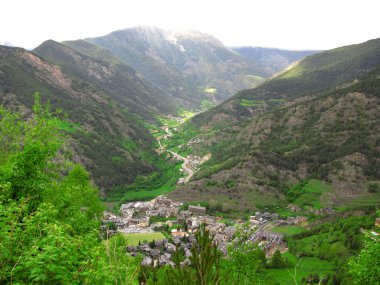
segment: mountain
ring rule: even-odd
[[[267,81],[256,88],[239,91],[235,96],[208,112],[205,112],[194,118],[193,122],[200,125],[211,121],[222,115],[230,117],[230,122],[237,120],[241,121],[256,116],[289,100],[321,92],[333,88],[339,88],[344,85],[351,84],[362,75],[376,67],[380,64],[380,39],[376,39],[360,44],[352,45],[338,48],[312,55],[304,59],[297,65],[272,79]]]
[[[284,209],[290,202],[302,207],[326,207],[379,202],[379,193],[368,193],[370,183],[378,183],[380,179],[380,138],[379,134],[380,118],[380,39],[361,44],[339,48],[307,57],[296,66],[264,84],[253,89],[239,92],[232,98],[219,106],[196,116],[184,127],[185,136],[199,142],[191,146],[194,153],[202,155],[211,152],[211,159],[205,163],[190,183],[172,193],[172,197],[194,201],[209,201],[214,204],[221,204],[226,210],[237,209],[242,210],[254,207],[261,209],[277,207]]]
[[[144,89],[144,83],[136,78],[136,73],[131,69],[124,66],[118,66],[114,68],[101,61],[97,61],[51,41],[38,48],[36,52],[42,54],[45,48],[50,47],[46,53],[51,61],[60,62],[61,66],[48,61],[33,53],[20,48],[0,47],[0,101],[5,107],[17,110],[27,117],[34,102],[32,94],[37,90],[45,101],[49,100],[52,110],[59,108],[68,114],[68,119],[57,120],[57,126],[70,137],[70,142],[74,151],[74,159],[84,164],[91,174],[92,178],[98,186],[109,189],[115,186],[130,183],[139,175],[150,173],[154,168],[152,161],[158,156],[152,151],[155,141],[136,114],[140,110],[148,113],[158,107],[147,105],[136,110],[133,109],[139,107],[137,102],[132,104],[140,95],[143,104],[154,98],[154,94],[148,93],[149,88]],[[116,92],[111,92],[112,87],[123,80],[127,81],[122,86],[128,89],[129,82],[132,86],[118,97]],[[124,68],[128,70],[120,75],[119,70]],[[153,97],[143,98],[147,94]],[[138,93],[141,86],[143,86],[140,93]],[[104,86],[100,87],[103,81]]]
[[[107,49],[146,77],[166,95],[171,97],[180,104],[198,108],[202,100],[207,100],[215,102],[219,102],[231,96],[240,89],[251,87],[271,75],[264,67],[236,52],[226,47],[218,40],[212,36],[195,31],[190,31],[182,33],[168,31],[148,26],[144,26],[117,31],[102,37],[85,39],[89,42]],[[77,47],[74,42],[71,47],[83,51],[82,47]]]
[[[171,113],[175,114],[176,110],[173,104],[146,80],[132,68],[122,62],[111,53],[89,43],[82,41],[78,43],[84,45],[86,49],[96,51],[98,53],[92,52],[92,57],[81,53],[71,48],[56,42],[50,40],[45,42],[32,51],[34,53],[54,64],[59,65],[63,70],[92,84],[98,89],[110,95],[118,104],[141,117],[148,118],[154,118],[157,114],[164,113]]]
[[[255,62],[270,69],[272,73],[276,73],[282,71],[288,67],[293,63],[298,61],[308,56],[316,53],[321,51],[312,50],[298,51],[276,49],[276,48],[250,47],[234,47],[233,50],[251,59]]]

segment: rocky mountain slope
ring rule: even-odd
[[[109,50],[142,74],[167,94],[185,104],[198,107],[202,100],[210,100],[218,102],[231,96],[240,89],[251,87],[270,75],[266,68],[226,47],[217,39],[209,35],[194,31],[190,31],[182,33],[172,32],[148,26],[144,26],[114,32],[102,37],[85,39],[89,42],[105,48]],[[70,46],[76,48],[75,42]]]
[[[98,53],[92,52],[92,56],[88,56],[59,43],[50,40],[45,42],[32,51],[34,53],[54,64],[59,65],[62,69],[71,74],[89,82],[112,97],[116,103],[141,117],[148,118],[154,118],[157,114],[170,113],[175,114],[176,110],[174,104],[157,90],[145,79],[132,68],[121,61],[111,53],[93,45],[85,42],[87,49],[96,50]],[[100,56],[106,52],[108,56]]]
[[[380,40],[374,40],[362,44],[332,50],[308,57],[297,66],[255,89],[242,91],[224,104],[197,116],[185,128],[186,132],[192,134],[202,142],[192,146],[196,153],[202,154],[211,151],[212,157],[195,176],[192,182],[171,194],[182,199],[203,201],[212,200],[229,208],[246,209],[252,207],[282,207],[294,201],[291,188],[298,183],[301,194],[303,180],[315,179],[321,183],[314,200],[323,206],[341,205],[358,201],[378,201],[378,194],[368,192],[368,183],[377,183],[380,179],[380,139],[379,135],[380,117]]]
[[[57,125],[71,137],[70,141],[74,150],[74,159],[83,163],[90,172],[96,183],[103,188],[110,188],[114,186],[132,182],[137,175],[151,172],[154,167],[151,162],[156,156],[152,149],[154,139],[135,114],[133,109],[138,107],[129,103],[134,100],[133,96],[140,96],[140,100],[151,100],[142,98],[148,93],[143,88],[140,95],[132,92],[139,92],[137,87],[144,84],[134,77],[135,72],[123,73],[121,78],[117,68],[113,69],[102,62],[96,61],[53,42],[48,42],[37,50],[41,53],[44,46],[50,45],[51,49],[48,53],[50,60],[59,62],[61,66],[49,62],[31,52],[18,48],[0,47],[0,103],[9,108],[16,109],[26,116],[30,115],[30,108],[33,103],[33,94],[36,90],[41,94],[43,101],[49,101],[53,109],[59,108],[68,114],[68,120],[57,121]],[[135,84],[118,98],[116,93],[110,92],[112,86],[123,80]],[[145,112],[159,107],[147,105]],[[105,82],[103,87],[98,86]]]

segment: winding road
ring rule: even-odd
[[[187,183],[191,178],[194,174],[194,171],[187,166],[190,162],[190,160],[185,157],[182,156],[175,152],[168,150],[167,150],[163,147],[161,143],[161,139],[165,138],[165,139],[171,136],[172,136],[172,134],[167,126],[166,128],[165,126],[164,130],[166,133],[166,135],[159,137],[157,137],[157,142],[158,140],[159,147],[162,152],[166,151],[173,155],[176,159],[183,160],[182,169],[183,171],[187,173],[187,175],[184,179],[183,183]]]
[[[187,183],[194,174],[194,171],[187,166],[190,162],[189,159],[186,158],[182,156],[177,153],[168,150],[168,152],[172,154],[173,156],[174,157],[180,160],[182,160],[184,161],[182,165],[182,169],[188,174],[184,179],[183,183]]]

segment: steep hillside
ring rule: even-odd
[[[268,68],[274,73],[282,71],[289,66],[294,62],[301,60],[306,57],[313,54],[317,53],[319,51],[310,50],[304,51],[300,51],[284,50],[272,48],[252,47],[237,47],[232,49],[243,55]]]
[[[63,67],[55,65],[28,51],[18,48],[0,47],[0,101],[5,107],[15,109],[28,117],[33,101],[32,94],[36,91],[40,92],[43,100],[49,100],[53,110],[58,107],[68,114],[69,121],[57,121],[58,126],[72,137],[71,143],[75,151],[74,159],[83,163],[90,172],[97,185],[107,188],[132,182],[137,175],[151,172],[153,168],[152,163],[156,156],[152,149],[154,139],[144,127],[138,118],[122,106],[110,95],[91,83],[91,78],[87,81],[78,77],[82,72],[81,68],[85,69],[90,67],[84,64],[71,74]],[[88,77],[96,77],[103,78],[108,76],[112,77],[112,72],[99,63],[94,62],[87,58],[76,55],[77,60],[92,63]],[[71,56],[67,56],[66,60],[71,60]]]
[[[87,81],[108,94],[119,104],[131,112],[145,118],[152,118],[159,113],[176,113],[174,105],[164,96],[157,90],[156,90],[133,69],[108,52],[108,53],[102,49],[93,45],[86,43],[88,49],[97,50],[96,57],[91,57],[87,56],[59,43],[48,40],[32,51],[36,54],[52,63],[58,65],[65,71],[71,74]]]
[[[270,111],[270,105],[264,106],[265,101],[257,102],[247,107],[239,106],[256,111],[250,112],[251,119],[239,120],[234,108],[226,109],[227,103],[222,106],[224,113],[218,107],[211,111],[211,119],[205,124],[201,115],[194,118],[193,122],[186,126],[186,132],[199,139],[200,143],[191,145],[194,151],[200,154],[211,152],[212,156],[211,160],[204,164],[191,183],[174,192],[172,196],[187,200],[210,201],[221,204],[227,209],[247,209],[254,206],[258,208],[283,207],[292,203],[304,208],[311,207],[317,208],[332,206],[373,203],[380,201],[380,188],[378,183],[380,179],[380,138],[379,134],[380,118],[380,64],[379,41],[371,41],[362,45],[362,49],[356,46],[344,48],[323,53],[308,58],[298,66],[309,67],[309,72],[298,76],[298,81],[306,83],[294,100],[291,95]],[[330,89],[322,91],[318,88],[312,93],[313,87],[305,94],[311,76],[317,74],[322,76],[325,72],[332,77],[325,80]],[[317,67],[310,65],[310,60],[320,62],[332,54],[338,54],[341,59],[329,58],[331,65],[321,64]],[[353,47],[357,53],[366,47],[368,48],[360,60],[359,55],[342,61]],[[235,102],[247,94],[260,94],[256,89],[240,93],[228,103]],[[289,72],[270,82],[286,81]],[[269,98],[276,98],[277,93],[268,93]],[[282,94],[295,95],[283,89]],[[273,87],[268,83],[267,91]],[[343,51],[344,57],[337,51]],[[357,68],[347,68],[352,65]]]
[[[237,53],[226,47],[215,38],[209,35],[194,31],[178,33],[163,30],[153,27],[138,27],[114,32],[103,37],[86,39],[86,41],[98,45],[107,49],[141,73],[167,94],[174,98],[180,99],[183,104],[199,107],[202,100],[218,102],[231,96],[238,90],[251,87],[270,75],[264,68],[253,61]]]
[[[288,100],[309,95],[315,95],[331,88],[340,88],[345,85],[354,83],[356,79],[367,72],[377,67],[380,63],[380,39],[376,39],[360,44],[342,47],[312,55],[302,60],[299,64],[276,77],[255,88],[240,91],[233,97],[222,104],[214,108],[195,117],[192,121],[199,126],[207,126],[214,128],[216,122],[221,118],[230,118],[224,122],[230,122],[233,126],[235,121],[249,120],[254,117],[280,105]]]

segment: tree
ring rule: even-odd
[[[285,267],[285,263],[283,259],[280,251],[278,250],[276,250],[273,255],[272,258],[271,263],[271,267],[274,268],[283,268]]]
[[[206,225],[201,225],[200,230],[195,235],[196,242],[191,249],[191,257],[189,257],[191,264],[183,264],[185,257],[183,251],[178,248],[172,259],[175,265],[174,267],[166,266],[157,271],[154,271],[143,276],[142,280],[147,280],[147,284],[152,285],[164,284],[167,285],[216,285],[221,284],[220,265],[221,254],[213,242],[213,238],[209,233],[205,226]],[[156,277],[160,275],[160,279]]]
[[[114,283],[133,284],[136,276],[132,273],[139,267],[124,254],[125,241],[117,241],[117,246],[109,247],[109,240],[105,243],[99,242],[99,228],[102,209],[96,188],[91,183],[87,172],[82,166],[73,164],[65,159],[65,152],[61,147],[65,139],[56,127],[53,116],[48,107],[40,104],[39,94],[35,94],[34,115],[27,120],[23,120],[20,115],[11,112],[0,107],[0,257],[0,284],[109,284]]]
[[[234,240],[228,248],[227,258],[222,261],[222,284],[252,284],[259,279],[259,272],[266,264],[266,257],[264,252],[254,243],[249,240],[249,238],[254,232],[246,225],[237,232]]]
[[[193,284],[202,285],[211,284],[216,285],[220,284],[221,279],[220,274],[220,264],[221,254],[218,250],[216,245],[213,242],[214,237],[210,235],[204,224],[200,226],[200,230],[195,234],[196,244],[192,246],[191,252],[192,254],[190,258],[192,268],[194,269],[193,274],[195,274],[196,283]]]
[[[380,284],[380,238],[377,236],[367,236],[364,247],[356,258],[352,259],[349,263],[350,268],[350,272],[352,276],[355,284]]]

